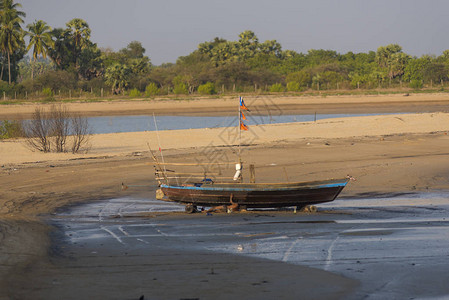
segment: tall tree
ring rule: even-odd
[[[0,47],[1,51],[7,55],[8,61],[8,72],[9,84],[11,84],[11,57],[24,43],[24,34],[21,25],[24,22],[22,18],[27,14],[17,9],[23,7],[18,3],[14,3],[14,0],[0,0]]]
[[[70,21],[66,24],[67,28],[67,33],[71,36],[73,44],[73,51],[75,55],[75,68],[79,67],[78,66],[78,61],[81,51],[89,46],[90,42],[90,37],[91,31],[87,22],[79,18],[75,18]]]
[[[279,43],[275,40],[268,40],[264,42],[259,44],[260,53],[261,52],[265,54],[275,55],[277,57],[281,57],[282,53],[282,48],[280,43]]]
[[[51,32],[52,28],[47,25],[47,23],[41,20],[39,20],[27,25],[28,31],[27,33],[30,37],[30,41],[28,46],[26,50],[29,51],[33,46],[33,54],[30,58],[30,62],[32,66],[31,71],[31,80],[34,76],[34,64],[38,56],[40,55],[44,58],[46,58],[50,48],[53,44]],[[31,63],[32,59],[34,61]]]
[[[106,83],[111,86],[112,92],[114,94],[119,94],[120,92],[124,93],[125,88],[129,83],[130,74],[130,70],[126,65],[122,65],[118,63],[106,69],[105,74]]]
[[[49,50],[49,55],[58,68],[62,70],[66,70],[72,62],[73,53],[72,52],[72,48],[69,35],[67,31],[61,28],[55,28],[52,32],[53,42],[52,46]]]
[[[86,80],[90,80],[97,77],[101,76],[104,72],[104,66],[103,61],[101,57],[101,51],[98,49],[96,44],[90,43],[90,45],[81,51],[78,61],[78,69],[77,69],[79,77],[80,77]]]
[[[258,49],[259,43],[259,41],[257,37],[253,31],[247,30],[239,34],[238,49],[239,47],[239,55],[241,59],[245,60],[248,58],[253,57],[256,53]]]
[[[127,46],[127,47],[120,50],[120,53],[124,54],[126,57],[131,58],[143,58],[146,50],[139,41],[131,41]]]
[[[376,61],[380,67],[386,71],[387,75],[390,79],[390,80],[397,76],[401,76],[404,74],[404,70],[407,64],[411,57],[408,55],[402,52],[402,47],[396,44],[389,44],[391,45],[383,46],[379,47],[376,54]]]

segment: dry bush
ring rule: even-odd
[[[28,122],[24,122],[23,126],[24,134],[25,135],[27,144],[33,149],[36,149],[43,152],[50,152],[51,148],[50,137],[52,133],[51,130],[51,122],[48,113],[44,111],[41,107],[36,107],[32,119]]]
[[[70,114],[65,106],[60,106],[52,105],[50,109],[49,115],[50,119],[52,138],[52,143],[56,152],[65,152],[66,147],[67,137],[69,133],[70,119]]]
[[[76,153],[80,151],[80,149],[84,147],[87,152],[89,145],[88,147],[88,143],[90,136],[89,125],[87,119],[82,117],[78,115],[75,115],[71,117],[72,132],[72,144],[71,149],[72,153]]]
[[[68,152],[69,149],[72,153],[78,153],[81,149],[88,150],[88,143],[90,136],[89,127],[87,119],[72,113],[64,106],[60,105],[52,105],[50,109],[46,111],[40,107],[36,107],[35,111],[32,118],[29,122],[24,122],[23,129],[28,146],[34,149],[44,152]]]

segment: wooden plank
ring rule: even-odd
[[[220,175],[219,172],[213,172],[197,173],[188,173],[178,172],[170,171],[170,175],[184,175],[201,176],[209,176],[207,175],[214,176],[212,175],[216,174]],[[160,172],[159,169],[158,172]]]
[[[174,179],[191,178],[197,178],[202,179],[205,177],[203,176],[178,176],[170,177],[172,176],[166,178],[169,179]],[[234,177],[219,177],[213,176],[213,179],[231,179]],[[164,179],[163,177],[156,177],[155,179],[157,180]],[[221,182],[220,184],[222,184]]]
[[[207,165],[205,166],[214,165],[231,165],[232,167],[235,166],[236,163],[232,162],[224,163],[172,163],[164,162],[166,163],[159,162],[160,165],[164,165],[181,166],[202,166]],[[149,165],[154,165],[151,163],[146,163]]]

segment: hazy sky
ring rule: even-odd
[[[178,57],[187,55],[197,48],[198,43],[211,40],[216,36],[231,40],[237,40],[239,33],[245,30],[253,30],[261,41],[275,39],[280,42],[283,48],[305,53],[310,49],[329,49],[344,53],[349,51],[358,52],[366,52],[391,43],[400,44],[406,53],[418,56],[425,54],[439,55],[449,47],[449,1],[445,0],[418,1],[414,0],[261,0],[254,1],[240,0],[158,0],[19,0],[15,1],[21,3],[27,15],[25,20],[27,24],[39,19],[46,21],[51,27],[65,27],[65,23],[74,18],[81,18],[87,21],[92,31],[92,41],[97,43],[99,47],[110,47],[116,50],[123,48],[130,42],[134,40],[140,41],[146,49],[146,53],[154,64],[158,65],[164,62],[175,62]]]

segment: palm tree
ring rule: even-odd
[[[70,21],[66,24],[68,31],[74,42],[75,63],[75,67],[77,67],[78,57],[82,49],[86,48],[89,44],[89,42],[91,31],[87,22],[79,18],[75,18]]]
[[[32,80],[33,78],[34,68],[34,64],[38,56],[40,55],[44,58],[46,58],[50,48],[53,44],[51,32],[52,28],[47,25],[47,23],[41,20],[37,20],[32,24],[28,24],[27,27],[29,31],[27,33],[30,37],[30,41],[28,46],[26,50],[29,51],[33,46],[33,55],[30,59],[30,64],[32,59],[35,61],[32,63],[31,76]]]
[[[55,28],[51,33],[53,40],[52,46],[49,50],[48,54],[53,61],[60,69],[64,69],[68,67],[67,65],[71,60],[70,56],[72,56],[68,41],[67,40],[67,35],[68,35],[67,31],[61,28]]]
[[[23,39],[24,35],[22,30],[21,25],[24,22],[22,18],[27,15],[23,12],[16,9],[23,7],[18,3],[14,3],[14,0],[0,0],[0,49],[2,52],[7,54],[8,60],[8,64],[9,84],[11,84],[11,64],[10,57],[23,43]]]
[[[106,84],[110,85],[112,89],[112,93],[115,94],[119,94],[120,92],[124,93],[124,91],[125,87],[129,84],[130,70],[126,65],[119,64],[117,63],[107,68],[105,74]]]
[[[22,7],[23,6],[19,3],[14,3],[14,0],[0,0],[0,11],[1,11],[0,15],[13,15],[17,17],[23,18],[26,17],[26,13],[22,12],[17,9]]]

